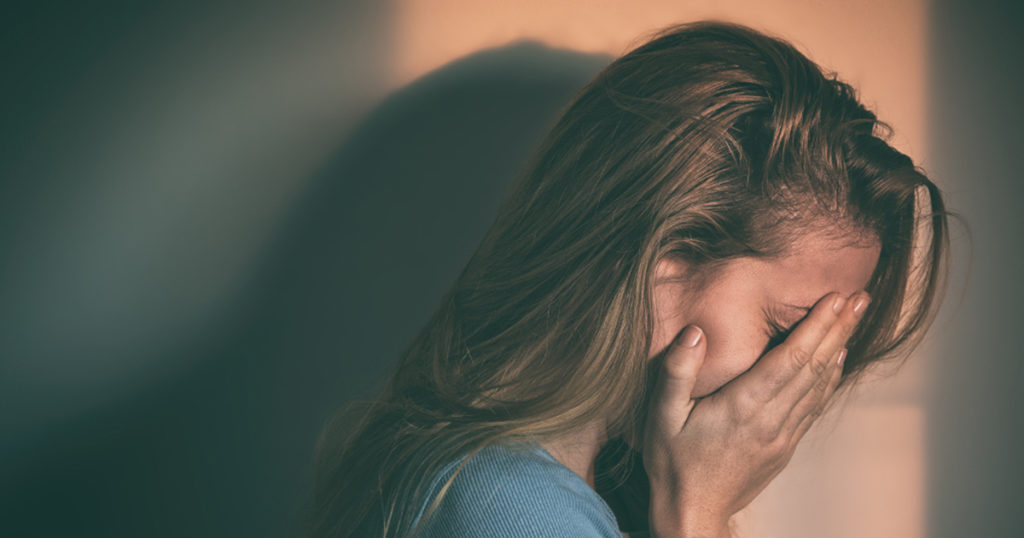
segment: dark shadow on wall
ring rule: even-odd
[[[355,397],[369,397],[398,354],[423,323],[467,260],[493,218],[500,198],[560,111],[609,58],[548,49],[538,44],[522,43],[469,56],[430,74],[392,96],[373,112],[318,176],[277,235],[270,251],[230,314],[184,351],[198,358],[193,369],[162,382],[140,396],[82,419],[35,446],[0,496],[0,534],[15,536],[280,536],[293,530],[311,479],[311,459],[316,435],[335,409]]]

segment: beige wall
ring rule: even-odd
[[[712,17],[747,24],[791,40],[805,53],[858,88],[864,101],[896,130],[895,144],[927,167],[926,126],[926,4],[924,0],[881,1],[767,0],[682,1],[674,0],[620,1],[575,0],[561,1],[397,0],[394,10],[393,56],[388,84],[394,90],[451,61],[474,52],[520,40],[535,40],[553,47],[620,55],[642,41],[645,34],[667,24]],[[894,537],[907,538],[924,537],[924,419],[921,408],[923,370],[928,342],[898,375],[871,384],[855,394],[840,415],[811,432],[786,470],[738,520],[743,537]]]

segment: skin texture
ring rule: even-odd
[[[702,289],[695,290],[685,282],[666,282],[655,286],[655,325],[649,359],[663,352],[686,325],[693,324],[701,328],[708,338],[707,355],[691,396],[697,398],[709,394],[748,369],[767,349],[772,320],[784,328],[791,327],[804,316],[812,305],[829,292],[837,292],[846,297],[866,286],[878,260],[880,248],[876,243],[866,246],[837,246],[836,240],[820,235],[811,235],[801,241],[799,250],[786,257],[770,261],[747,258],[732,260]],[[687,266],[681,261],[664,259],[659,262],[656,277],[658,281],[683,275]]]
[[[652,537],[729,537],[729,519],[753,500],[788,463],[798,443],[820,413],[840,381],[846,343],[865,311],[870,297],[863,291],[848,293],[866,284],[878,260],[878,247],[837,246],[821,236],[802,243],[803,250],[779,260],[753,263],[736,262],[744,271],[725,270],[695,297],[694,308],[665,306],[668,321],[686,323],[660,356],[653,345],[651,358],[658,357],[659,374],[645,428],[644,465],[651,482],[650,524]],[[756,306],[768,317],[802,293],[821,293],[822,287],[838,291],[826,292],[778,345],[771,345],[767,337],[730,326]],[[763,354],[755,351],[760,345],[770,348]],[[715,344],[732,334],[733,341]],[[753,324],[754,316],[741,319]]]
[[[749,503],[787,464],[800,439],[808,430],[839,383],[846,351],[843,347],[866,309],[868,295],[861,291],[847,298],[835,292],[824,296],[781,344],[772,348],[746,372],[705,398],[695,399],[690,396],[705,360],[708,340],[696,325],[688,325],[671,345],[661,364],[645,430],[644,465],[651,480],[650,523],[653,537],[728,537],[730,518]]]
[[[728,536],[728,520],[757,496],[788,462],[799,440],[809,428],[838,383],[845,344],[867,306],[868,295],[863,291],[878,261],[879,247],[873,242],[851,247],[822,235],[810,235],[800,242],[800,248],[781,258],[771,260],[735,259],[698,289],[684,280],[655,284],[655,325],[649,357],[660,370],[645,431],[644,462],[651,481],[651,528],[653,536]],[[595,425],[542,444],[552,455],[593,485],[594,458],[606,439],[603,423]],[[656,277],[662,279],[685,276],[685,263],[662,259]],[[772,323],[793,332],[771,340]]]

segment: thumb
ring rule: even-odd
[[[706,349],[706,339],[701,329],[694,325],[688,325],[677,337],[670,346],[663,359],[651,402],[651,416],[655,430],[654,434],[673,437],[682,429],[694,404],[691,395],[699,370],[703,363]]]

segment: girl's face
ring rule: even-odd
[[[685,281],[656,284],[654,294],[655,320],[649,359],[663,352],[685,326],[695,324],[703,330],[707,339],[707,353],[694,388],[693,397],[701,397],[713,392],[748,369],[770,348],[782,340],[776,328],[784,329],[782,334],[795,325],[820,298],[835,290],[847,297],[867,285],[878,261],[880,246],[875,242],[870,246],[838,246],[834,241],[813,233],[801,240],[795,252],[785,257],[773,260],[746,258],[731,260],[722,270],[711,276],[704,288],[696,289]],[[658,263],[657,278],[669,278],[685,275],[686,262],[664,259]]]

